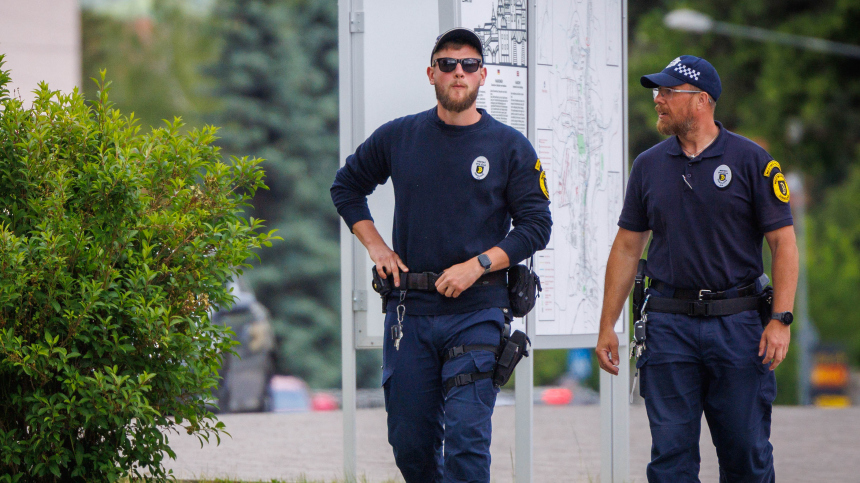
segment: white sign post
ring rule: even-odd
[[[432,46],[438,34],[458,25],[472,29],[483,39],[488,77],[477,102],[495,118],[523,132],[534,145],[546,173],[554,224],[550,245],[534,257],[544,290],[536,308],[523,322],[535,349],[593,348],[596,343],[606,263],[622,205],[627,169],[627,123],[626,0],[419,0],[339,0],[339,18],[341,163],[380,125],[395,118],[429,109],[436,101],[425,75]],[[381,348],[384,322],[379,299],[370,288],[370,259],[346,226],[341,227],[344,470],[347,481],[354,481],[356,473],[356,431],[355,427],[356,349]],[[629,366],[624,363],[617,378],[601,373],[601,481],[618,482],[629,479],[629,409],[628,404]],[[524,358],[516,370],[516,482],[533,481],[533,358]],[[391,244],[394,194],[388,182],[368,198],[379,232]],[[617,322],[622,358],[628,349],[627,310]]]

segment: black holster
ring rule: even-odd
[[[646,259],[640,259],[638,263],[636,276],[635,277],[632,297],[632,301],[634,313],[634,320],[640,316],[641,306],[645,296],[645,275]]]
[[[768,325],[771,319],[773,299],[773,286],[768,286],[764,288],[759,296],[759,311],[761,320],[764,327]]]
[[[528,348],[530,341],[527,335],[521,331],[516,330],[508,337],[503,339],[502,343],[501,352],[498,357],[496,367],[493,374],[493,382],[495,386],[500,387],[507,383],[510,378],[513,374],[516,366],[522,358],[528,356]]]
[[[379,294],[382,300],[382,313],[386,313],[387,297],[393,290],[393,285],[391,277],[385,279],[381,278],[378,273],[375,264],[371,270],[372,274],[372,289]]]

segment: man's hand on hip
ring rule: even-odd
[[[618,375],[619,371],[620,358],[618,353],[619,343],[617,335],[613,328],[607,329],[601,328],[595,350],[598,360],[600,368],[613,375]]]
[[[790,341],[790,328],[778,320],[772,319],[766,327],[762,335],[759,347],[759,357],[764,356],[763,364],[770,362],[769,370],[774,370],[785,358],[787,354]]]
[[[475,257],[462,263],[457,264],[445,270],[435,284],[437,291],[444,296],[456,298],[464,291],[473,285],[483,274],[484,270]]]
[[[410,271],[407,267],[396,253],[383,243],[372,246],[368,249],[369,256],[373,261],[379,274],[383,279],[387,278],[387,274],[392,274],[394,281],[394,287],[400,287],[400,271],[405,272]]]

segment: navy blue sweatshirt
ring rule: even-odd
[[[378,128],[355,152],[338,171],[331,189],[331,195],[338,212],[350,229],[359,221],[372,220],[366,197],[390,177],[393,183],[395,202],[392,248],[412,272],[440,272],[454,265],[468,260],[495,246],[504,250],[513,266],[548,244],[552,225],[544,176],[536,153],[526,138],[516,130],[495,120],[481,108],[481,121],[469,126],[447,125],[438,117],[436,107],[427,111],[394,120]],[[456,298],[447,298],[436,292],[410,291],[407,295],[407,311],[412,314],[437,315],[460,313],[491,307],[508,307],[507,291],[501,286],[473,286]]]

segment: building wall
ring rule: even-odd
[[[40,81],[46,81],[52,90],[70,91],[81,84],[81,20],[78,0],[0,0],[0,54],[5,54],[4,70],[11,70],[12,84],[8,87],[27,102],[31,102],[36,97],[32,93]]]

